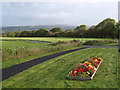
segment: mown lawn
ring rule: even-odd
[[[3,88],[116,88],[118,87],[117,76],[117,71],[118,65],[117,67],[118,57],[118,49],[116,48],[90,48],[86,49],[63,55],[64,56],[62,56],[52,59],[40,64],[33,67],[7,79],[2,82]],[[89,56],[91,56],[94,55],[101,56],[104,60],[99,68],[99,69],[96,74],[96,75],[93,80],[88,81],[84,81],[68,80],[67,81],[66,76],[71,69],[83,59],[84,59]]]

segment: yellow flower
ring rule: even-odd
[[[94,61],[98,61],[96,58]]]
[[[90,64],[89,67],[93,68],[92,64],[91,66]]]
[[[89,64],[90,63],[86,61],[86,62],[83,63]]]

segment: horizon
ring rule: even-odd
[[[14,25],[6,26],[8,25],[4,26],[0,26],[1,27],[8,27],[21,26],[51,26],[54,25],[52,26],[57,25],[65,25],[74,26],[78,26],[83,25],[83,24],[77,25],[65,24],[49,24],[39,25],[35,24],[37,25]],[[102,21],[106,19],[106,18],[102,20],[96,24],[92,24],[94,25],[97,25],[98,24]],[[84,25],[88,26],[92,26],[93,25],[88,25],[84,24]],[[119,22],[114,19],[114,18],[110,18],[113,19],[117,22]],[[108,16],[108,18],[109,18],[109,17]]]
[[[12,25],[7,27],[18,26],[45,26],[48,25],[46,26],[50,25],[52,26],[53,25],[65,25],[74,26],[78,26],[76,25],[64,24],[48,24],[44,25]],[[3,27],[3,26],[2,25],[2,27]],[[6,26],[5,25],[5,27],[6,27]]]

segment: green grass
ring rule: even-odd
[[[75,40],[79,40],[83,41],[90,40],[114,40],[114,39],[100,38],[82,38],[84,39],[80,38],[71,38],[57,37],[21,37],[15,38],[17,37],[13,38],[15,37],[2,37],[2,39],[12,39],[10,40],[15,39],[19,40],[17,39],[29,40],[33,40],[46,41],[55,42],[62,41]],[[116,41],[118,41],[117,39]]]
[[[118,46],[120,44],[116,43],[110,43],[112,44],[101,45],[104,46]]]
[[[117,82],[117,71],[118,65],[117,67],[118,55],[118,49],[114,48],[90,48],[86,49],[63,55],[59,57],[52,59],[40,64],[30,68],[18,74],[7,79],[2,82],[3,88],[116,88],[118,87]],[[69,71],[74,68],[75,65],[79,63],[83,58],[84,60],[87,56],[91,56],[94,55],[101,56],[104,60],[98,70],[93,80],[87,81],[83,81],[69,80],[65,79]]]
[[[27,61],[40,57],[52,54],[63,51],[77,48],[79,48],[82,46],[64,46],[66,45],[62,46],[54,46],[50,44],[44,43],[31,42],[27,41],[1,41],[3,45],[2,46],[3,53],[2,64],[2,68],[10,67],[10,66],[21,63]],[[17,54],[15,54],[16,50],[17,47],[19,52],[20,51],[20,54],[15,55]],[[27,50],[27,52],[23,52],[26,48]],[[8,49],[9,49],[9,51],[5,50]],[[19,49],[20,47],[20,50]]]
[[[46,43],[40,43],[27,41],[4,41],[0,41],[0,44],[2,42],[2,47],[3,49],[8,48],[10,48],[14,50],[15,49],[17,48],[15,47],[29,47],[27,48],[32,47],[36,48],[34,47],[38,48],[42,48],[51,47],[51,45]]]

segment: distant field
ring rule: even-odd
[[[47,48],[51,47],[51,45],[46,43],[40,43],[27,41],[4,41],[0,41],[0,44],[2,42],[2,47],[3,49],[8,48],[10,48],[14,50],[15,49],[17,48],[15,47],[27,47],[30,48],[28,47],[39,48]]]
[[[8,79],[4,80],[2,84],[3,86],[3,88],[116,88],[118,87],[117,76],[117,71],[118,65],[117,67],[118,57],[118,49],[116,48],[90,48],[86,49],[63,55],[64,56],[62,56],[52,59],[40,64],[30,68]],[[92,81],[83,81],[69,80],[65,79],[66,77],[66,76],[71,69],[83,59],[84,59],[89,56],[91,56],[92,55],[99,56],[103,58],[104,60],[102,63],[95,76]]]
[[[4,37],[1,39],[12,39],[10,40],[14,39],[18,39],[29,40],[33,40],[46,41],[55,42],[62,41],[75,40],[79,40],[83,41],[90,40],[113,40],[113,39],[99,38],[82,38],[84,39],[80,38],[70,38],[56,37],[25,37],[27,38],[23,37],[16,38],[12,37]],[[118,41],[117,39],[116,41]]]

